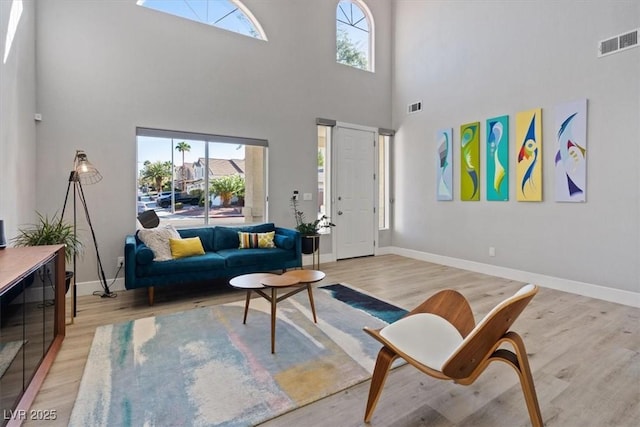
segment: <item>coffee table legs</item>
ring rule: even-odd
[[[271,289],[271,348],[271,354],[275,353],[275,343],[276,321],[276,309],[278,300],[277,299],[277,290],[274,286]]]
[[[311,283],[307,283],[306,285],[308,293],[310,304],[312,311],[314,323],[317,323],[316,313],[315,308],[312,289]]]
[[[245,305],[243,321],[243,324],[246,324],[247,317],[250,301],[251,290],[247,290]]]
[[[312,289],[312,283],[304,283],[301,287],[278,298],[276,287],[271,287],[271,292],[270,296],[261,290],[255,290],[258,294],[270,302],[271,310],[271,354],[275,353],[276,316],[277,303],[299,292],[304,290],[306,285],[309,298],[310,306],[312,311],[314,323],[317,323],[316,313]],[[243,324],[246,324],[250,302],[252,289],[247,290],[245,304],[243,319]]]

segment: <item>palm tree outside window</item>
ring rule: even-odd
[[[182,153],[182,159],[181,174],[182,182],[181,180],[182,186],[182,191],[186,191],[186,183],[187,175],[186,177],[185,158],[185,152],[189,152],[191,149],[190,145],[184,141],[177,143],[175,148],[178,152]]]

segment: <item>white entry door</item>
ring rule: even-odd
[[[336,134],[334,140],[335,190],[334,204],[332,220],[336,225],[333,232],[336,236],[336,258],[341,259],[365,256],[374,254],[375,212],[375,204],[374,193],[375,185],[374,174],[375,132],[371,130],[366,130],[337,126],[335,130]]]

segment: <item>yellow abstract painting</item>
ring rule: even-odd
[[[542,109],[538,108],[522,112],[516,114],[516,171],[516,197],[518,201],[542,201]]]

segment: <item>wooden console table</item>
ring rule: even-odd
[[[60,348],[65,334],[65,253],[62,245],[0,249],[0,349],[9,361],[5,368],[0,365],[0,408],[3,412],[2,425],[12,426],[21,424],[40,387]]]

